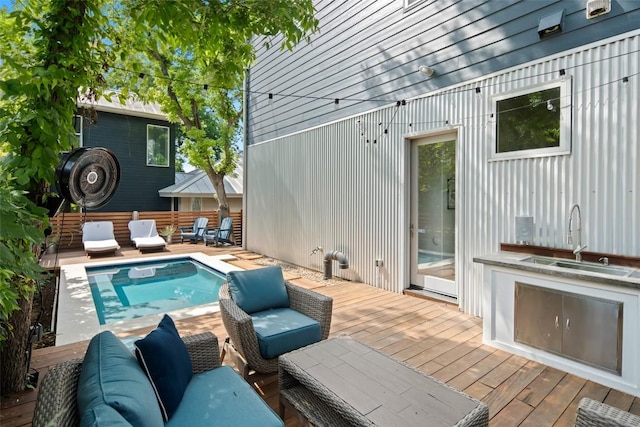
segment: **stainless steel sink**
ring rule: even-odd
[[[522,260],[522,261],[551,266],[602,274],[612,275],[620,277],[627,277],[632,275],[636,269],[632,268],[617,266],[605,265],[587,262],[580,262],[569,260],[549,257],[537,256],[532,256]]]

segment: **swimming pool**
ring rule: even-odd
[[[217,302],[220,287],[225,280],[225,275],[190,258],[121,264],[116,269],[112,266],[92,267],[86,268],[87,276],[100,325],[160,313],[164,313],[188,307]]]
[[[169,313],[174,320],[215,313],[219,311],[217,300],[217,289],[212,290],[216,297],[216,301],[174,309],[173,303],[160,303],[153,301],[144,302],[142,296],[137,293],[143,286],[120,290],[120,296],[115,288],[106,299],[110,302],[117,302],[121,297],[133,305],[140,305],[138,314],[148,307],[157,306],[158,310],[155,314],[150,312],[130,319],[114,320],[110,323],[102,323],[95,304],[89,279],[92,269],[100,267],[103,271],[110,270],[112,277],[121,274],[117,271],[133,263],[140,264],[133,276],[151,275],[151,269],[146,270],[151,262],[165,264],[171,261],[188,259],[210,268],[225,276],[228,272],[242,269],[227,262],[238,259],[230,254],[212,256],[199,252],[184,254],[172,254],[134,259],[120,259],[111,257],[82,264],[69,264],[60,266],[60,275],[59,290],[56,303],[56,316],[51,327],[56,332],[56,346],[90,339],[101,331],[110,330],[116,333],[125,332],[157,325],[165,313]],[[153,293],[168,295],[168,291],[157,290]],[[144,283],[145,277],[137,277],[138,284]]]
[[[453,260],[453,254],[441,253],[426,251],[418,251],[418,264],[426,264],[444,261]]]

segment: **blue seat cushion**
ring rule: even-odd
[[[284,308],[289,307],[289,299],[280,265],[258,269],[242,271],[232,271],[227,274],[227,280],[233,301],[244,311],[249,314],[275,308]]]
[[[112,427],[117,426],[132,426],[121,414],[111,407],[105,404],[99,404],[86,411],[83,415],[81,425],[86,426],[98,427],[101,426],[108,426]]]
[[[251,315],[254,328],[257,335],[260,351],[263,358],[268,359],[274,358],[285,353],[302,347],[320,341],[322,336],[322,332],[320,323],[313,319],[301,313],[289,308],[281,308],[258,312]]]
[[[83,363],[78,383],[77,398],[78,407],[82,426],[96,425],[96,419],[112,420],[114,416],[113,412],[103,407],[105,405],[114,409],[131,425],[147,427],[163,426],[163,419],[151,384],[140,367],[135,357],[119,339],[111,331],[104,331],[94,336],[89,345]]]
[[[159,404],[162,416],[165,421],[169,420],[180,404],[184,393],[192,377],[192,363],[186,346],[180,337],[170,316],[165,314],[159,325],[144,338],[135,342],[136,354],[139,363],[152,385]]]
[[[171,427],[206,425],[243,427],[248,426],[280,427],[284,426],[283,422],[247,382],[242,379],[230,366],[222,366],[215,369],[194,375],[186,390],[181,404],[166,426]]]

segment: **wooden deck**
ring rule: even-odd
[[[360,283],[346,282],[336,285],[327,285],[322,282],[289,274],[287,278],[297,284],[333,297],[334,303],[331,336],[347,334],[414,366],[485,402],[489,407],[492,426],[573,426],[578,401],[586,396],[640,415],[640,399],[564,372],[482,344],[482,320],[459,312],[457,307],[439,302],[383,291]],[[30,425],[38,389],[1,398],[0,425],[6,427]],[[31,366],[39,371],[41,379],[50,366],[65,360],[82,356],[88,342],[34,350]],[[221,341],[227,336],[218,313],[175,321],[182,336],[204,331],[212,331]],[[211,254],[232,253],[239,258],[234,263],[243,268],[257,267],[253,260],[260,256],[234,248],[216,248],[184,244],[168,246],[172,253],[201,251]],[[271,407],[277,410],[278,400],[277,375],[255,376],[253,386]],[[64,254],[58,262],[62,264],[86,262],[87,258],[80,252]],[[117,253],[118,257],[140,256],[137,251],[126,247]],[[298,420],[287,412],[286,426],[299,426]],[[149,329],[132,331],[123,335],[144,335]],[[52,266],[51,260],[47,258],[44,263]]]

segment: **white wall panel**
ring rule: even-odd
[[[457,270],[460,307],[467,312],[481,316],[482,267],[472,261],[474,257],[499,250],[500,242],[515,242],[515,216],[533,215],[536,229],[534,244],[565,248],[569,209],[574,202],[582,207],[583,241],[591,251],[640,256],[640,141],[639,100],[640,44],[637,32],[627,37],[560,55],[407,101],[406,106],[392,106],[248,147],[247,156],[248,186],[246,218],[247,248],[302,266],[322,270],[322,254],[308,255],[317,246],[346,253],[351,267],[343,272],[333,265],[333,274],[398,292],[408,285],[409,244],[408,237],[408,138],[448,128],[458,132],[457,231],[459,238]],[[570,155],[494,161],[489,160],[492,142],[492,95],[556,79],[561,68],[573,80],[572,121],[572,148]],[[377,271],[374,259],[384,259],[384,267]]]

